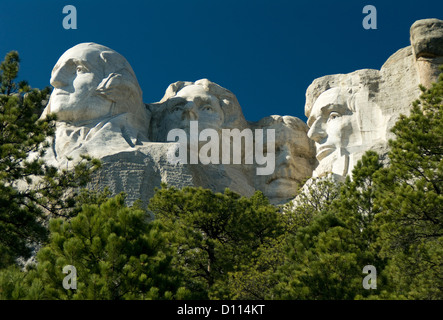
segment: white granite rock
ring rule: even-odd
[[[229,129],[236,128],[241,130],[247,127],[247,123],[245,119],[239,103],[235,95],[230,91],[207,79],[202,79],[195,82],[183,81],[172,83],[167,89],[163,98],[157,103],[147,104],[152,114],[150,129],[150,135],[153,141],[167,141],[167,135],[170,130],[175,129],[184,129],[189,135],[189,127],[190,121],[198,121],[200,131],[210,127],[220,132],[223,129]]]
[[[221,164],[195,165],[189,165],[194,175],[194,185],[201,186],[217,191],[223,191],[226,187],[248,197],[256,190],[262,190],[272,203],[281,203],[292,199],[296,194],[301,181],[311,176],[312,172],[316,163],[313,142],[309,140],[306,133],[308,129],[305,123],[298,118],[287,116],[283,117],[277,116],[267,117],[255,123],[249,123],[245,120],[240,105],[232,92],[206,79],[202,79],[195,82],[185,82],[181,81],[171,84],[166,91],[165,95],[159,103],[148,104],[152,115],[150,127],[152,140],[159,141],[167,141],[167,134],[173,129],[184,129],[189,137],[189,131],[190,121],[198,121],[199,130],[214,129],[220,134],[223,129],[251,130],[260,129],[273,129],[276,133],[275,147],[277,148],[275,156],[276,162],[273,174],[258,176],[254,170],[258,164],[233,164],[232,160],[230,164]],[[249,150],[244,142],[241,147],[241,159],[245,159],[245,154],[252,151],[253,145]]]
[[[380,73],[376,70],[364,69],[346,75],[342,74],[316,79],[307,92],[307,102],[305,109],[309,128],[308,137],[316,142],[316,156],[319,163],[313,174],[316,177],[331,173],[339,177],[345,177],[350,171],[362,153],[376,145],[385,142],[386,120],[382,115],[380,106],[375,98],[374,92],[378,91]],[[315,101],[312,105],[309,101]]]
[[[173,129],[183,129],[189,135],[190,121],[198,121],[200,132],[205,129],[213,129],[220,134],[223,129],[250,130],[250,125],[245,119],[236,96],[230,91],[206,79],[190,82],[179,81],[168,86],[162,101],[144,105],[141,91],[134,72],[125,58],[111,49],[94,43],[84,43],[71,48],[62,55],[53,70],[51,80],[54,90],[42,117],[49,113],[57,114],[56,133],[46,157],[49,163],[61,168],[70,168],[81,159],[80,155],[87,154],[102,161],[103,166],[94,176],[89,186],[100,189],[108,187],[113,194],[126,192],[128,204],[140,199],[146,204],[153,195],[155,187],[159,187],[162,182],[178,187],[188,186],[199,186],[222,192],[227,188],[249,197],[258,188],[269,189],[264,185],[259,185],[254,177],[254,164],[189,164],[171,163],[168,159],[168,154],[178,143],[167,141],[168,132]],[[294,148],[290,151],[300,152],[301,159],[296,170],[285,174],[299,182],[311,175],[314,161],[313,145],[306,136],[307,127],[301,120],[291,117],[285,117],[287,123],[296,123],[293,127]],[[267,193],[274,203],[281,201],[283,192],[285,201],[294,195],[295,187],[285,191],[282,186],[279,192]],[[282,132],[281,143],[288,144],[287,135]],[[275,130],[288,130],[284,125]],[[242,146],[242,156],[248,151]],[[279,159],[278,167],[286,160]],[[287,169],[278,169],[279,173]],[[308,153],[311,158],[306,160]]]

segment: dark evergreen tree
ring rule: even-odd
[[[249,263],[260,246],[268,244],[282,233],[282,228],[277,208],[271,205],[261,192],[257,192],[251,198],[241,197],[227,188],[224,193],[214,193],[207,189],[187,187],[181,190],[163,185],[151,200],[148,207],[165,227],[169,234],[169,241],[176,255],[174,261],[174,266],[182,272],[187,280],[186,287],[195,294],[195,298],[227,298],[231,294],[227,292],[226,281],[229,272]]]
[[[50,223],[50,242],[38,252],[36,266],[24,272],[11,268],[0,274],[0,285],[5,288],[0,294],[4,298],[27,299],[77,299],[108,300],[139,299],[176,299],[185,298],[188,293],[184,288],[179,288],[181,281],[178,273],[171,269],[171,256],[167,250],[162,226],[157,222],[150,222],[149,214],[139,206],[126,207],[124,194],[105,200],[101,205],[93,204],[84,204],[77,216],[68,220],[62,218],[52,219]],[[63,280],[67,276],[63,271],[64,266],[74,266],[77,272],[76,289],[66,289],[63,285]]]
[[[107,192],[87,192],[66,194],[66,190],[86,183],[93,166],[99,164],[88,159],[70,172],[60,172],[42,162],[47,137],[53,134],[52,116],[44,121],[38,119],[50,89],[32,90],[26,82],[16,83],[19,59],[17,52],[10,52],[0,66],[0,125],[2,130],[0,152],[0,299],[167,299],[171,298],[264,299],[443,299],[443,269],[443,197],[441,193],[443,186],[443,75],[415,102],[409,116],[401,116],[393,129],[397,139],[390,141],[389,164],[383,167],[376,153],[369,151],[361,159],[343,184],[337,184],[325,179],[316,179],[302,189],[296,202],[280,208],[271,205],[260,191],[248,199],[226,189],[223,194],[199,188],[188,187],[181,190],[163,185],[150,200],[149,207],[156,219],[149,222],[147,212],[137,205],[127,208],[122,195],[110,199]],[[30,244],[45,241],[47,232],[45,225],[49,217],[57,217],[50,222],[50,240],[38,254],[38,265],[24,272],[13,264],[16,258],[29,256]],[[64,265],[75,265],[78,271],[78,290],[67,290],[62,287]],[[377,290],[368,290],[363,287],[363,267],[373,265],[377,270]]]
[[[311,224],[314,219],[323,210],[329,207],[333,200],[338,197],[340,188],[338,184],[326,178],[311,179],[299,191],[296,203],[290,202],[280,207],[279,219],[284,232],[278,237],[272,239],[258,248],[251,256],[249,261],[241,266],[237,266],[235,272],[230,272],[227,281],[231,299],[258,299],[260,300],[276,298],[274,288],[278,285],[280,280],[275,276],[278,272],[279,268],[287,262],[287,242],[291,240],[300,229]]]
[[[389,154],[390,166],[379,173],[378,183],[383,186],[384,192],[379,194],[378,201],[379,206],[383,208],[383,214],[379,215],[382,232],[380,239],[383,255],[391,260],[386,273],[395,289],[392,294],[415,299],[443,299],[443,160],[443,74],[440,74],[438,81],[428,89],[422,88],[422,95],[414,104],[409,116],[402,115],[392,130],[396,134],[396,139],[390,142],[391,150]]]
[[[68,189],[83,186],[87,183],[90,173],[99,166],[99,162],[85,157],[85,161],[78,165],[71,171],[60,171],[53,167],[46,165],[42,158],[48,145],[47,138],[54,134],[54,116],[50,115],[46,120],[38,120],[50,93],[50,89],[46,88],[42,90],[31,89],[25,81],[16,82],[19,66],[19,57],[17,52],[13,51],[6,55],[5,59],[0,65],[0,217],[0,268],[15,262],[18,257],[29,258],[33,246],[40,243],[46,239],[47,231],[45,224],[50,215],[69,215],[69,208],[74,206],[75,193],[67,194]]]
[[[341,188],[337,186],[341,193],[333,201],[319,207],[320,211],[315,213],[314,217],[308,225],[297,230],[294,236],[288,239],[287,246],[287,258],[277,273],[279,282],[275,287],[274,294],[276,298],[291,299],[353,299],[358,295],[366,296],[370,294],[362,285],[363,276],[362,271],[366,265],[374,265],[379,268],[377,256],[373,247],[376,239],[373,229],[375,213],[373,203],[376,193],[374,189],[373,176],[381,167],[378,161],[378,156],[372,152],[368,152],[356,166],[353,171],[353,180],[348,178]]]

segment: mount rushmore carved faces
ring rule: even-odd
[[[54,87],[49,103],[43,114],[54,113],[58,116],[56,135],[51,150],[57,162],[61,165],[66,156],[77,158],[82,154],[88,154],[98,158],[130,149],[149,141],[166,142],[168,133],[171,129],[184,129],[189,135],[190,121],[198,121],[199,132],[205,129],[214,129],[220,133],[222,129],[250,130],[236,97],[232,92],[206,79],[199,80],[195,82],[177,82],[170,85],[161,101],[145,106],[142,100],[142,93],[133,70],[124,57],[111,49],[94,43],[82,43],[68,50],[60,57],[52,72],[51,83]],[[294,196],[301,181],[311,175],[314,165],[314,143],[307,138],[307,126],[299,119],[292,117],[271,116],[251,126],[254,128],[275,129],[276,164],[275,173],[261,176],[256,174],[256,188],[262,190],[274,203],[280,200],[287,200]],[[249,169],[238,167],[240,175],[247,179]],[[262,141],[266,152],[267,141]],[[251,151],[242,149],[242,154]]]
[[[147,141],[147,123],[149,123],[149,114],[142,100],[142,92],[133,70],[125,58],[113,50],[104,46],[93,43],[82,43],[68,50],[61,56],[53,69],[50,82],[54,87],[49,103],[42,115],[42,117],[49,113],[56,113],[58,121],[57,125],[61,128],[56,132],[54,152],[56,158],[64,155],[75,156],[85,152],[97,157],[103,147],[108,148],[106,152],[134,146],[142,141]],[[112,140],[112,144],[108,143]]]
[[[314,80],[306,91],[305,115],[308,119],[309,129],[291,131],[290,117],[273,117],[254,123],[246,121],[236,97],[228,90],[206,79],[190,82],[179,81],[169,85],[161,101],[144,105],[142,93],[133,70],[125,58],[109,48],[93,43],[80,44],[66,51],[55,65],[51,79],[54,91],[42,116],[54,112],[58,117],[52,148],[46,149],[50,164],[66,169],[66,156],[75,157],[85,153],[98,158],[105,164],[100,171],[107,179],[98,179],[100,187],[113,186],[115,192],[126,191],[133,199],[142,198],[145,202],[162,182],[181,187],[188,185],[201,186],[221,191],[227,186],[243,195],[251,195],[255,189],[261,190],[275,203],[295,195],[298,182],[310,176],[310,168],[315,168],[311,176],[317,177],[332,173],[334,178],[343,179],[367,150],[374,150],[385,156],[389,150],[387,141],[393,137],[391,129],[400,115],[409,113],[410,102],[419,97],[418,83],[427,84],[435,80],[442,57],[443,24],[441,20],[425,19],[416,22],[410,29],[411,46],[399,50],[388,59],[379,70],[364,69],[345,74],[328,75]],[[199,130],[212,129],[218,136],[223,129],[237,130],[274,128],[276,152],[272,167],[276,170],[268,175],[258,175],[256,170],[263,167],[260,161],[252,164],[172,166],[167,163],[167,154],[172,144],[167,138],[170,129],[186,128],[193,119],[199,121]],[[243,143],[238,149],[246,157],[251,148],[243,148]],[[309,153],[298,147],[311,144]],[[306,145],[307,135],[312,139]],[[211,140],[200,142],[208,145]],[[267,147],[267,141],[263,141],[263,147]]]

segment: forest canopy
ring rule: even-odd
[[[43,159],[48,137],[54,134],[54,116],[38,120],[51,89],[32,89],[26,81],[16,82],[20,61],[18,53],[13,51],[7,54],[0,67],[0,299],[248,299],[252,300],[275,299],[325,300],[362,299],[443,299],[443,73],[430,88],[421,87],[422,95],[413,103],[409,116],[401,115],[392,130],[396,138],[389,142],[388,161],[381,162],[380,155],[370,150],[366,153],[342,184],[325,178],[312,180],[308,187],[301,188],[296,202],[274,207],[259,190],[252,197],[243,197],[227,189],[222,194],[195,187],[179,189],[165,185],[158,189],[146,209],[140,204],[126,205],[124,193],[112,196],[110,192],[84,189],[92,173],[100,167],[100,161],[85,156],[82,162],[70,171],[61,171],[46,164]],[[66,286],[64,266],[74,266],[76,271],[75,288]],[[370,265],[377,273],[371,275],[370,286],[364,285],[368,275],[363,270]],[[32,152],[37,155],[31,161],[27,156]],[[25,188],[16,187],[19,183],[29,186]],[[32,256],[33,262],[25,263]]]

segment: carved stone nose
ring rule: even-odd
[[[51,85],[56,88],[60,88],[65,86],[67,85],[67,81],[65,80],[61,70],[56,70],[51,77],[50,82]]]
[[[316,120],[318,121],[315,121],[309,130],[307,134],[308,137],[318,143],[320,143],[323,139],[327,137],[326,131],[323,128],[320,121]]]
[[[184,107],[184,109],[182,115],[182,120],[190,120],[190,121],[194,120],[198,120],[198,116],[196,112],[195,113],[195,108],[196,106],[194,102],[188,102]]]

